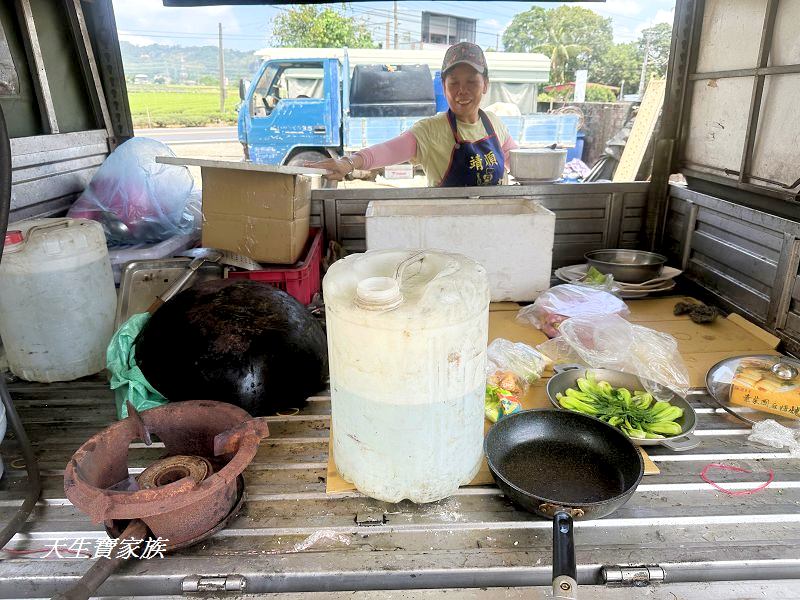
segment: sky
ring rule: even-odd
[[[272,19],[288,7],[256,6],[237,6],[182,8],[164,8],[161,0],[112,0],[121,39],[138,45],[157,44],[190,46],[218,44],[218,22],[223,25],[223,43],[225,47],[245,51],[254,51],[268,46]],[[420,34],[420,12],[427,11],[477,18],[477,43],[485,48],[494,47],[515,14],[526,11],[533,5],[549,8],[562,4],[567,4],[589,8],[606,17],[612,17],[615,41],[626,42],[638,39],[642,29],[661,22],[672,23],[675,0],[607,0],[603,2],[481,2],[448,0],[398,2],[398,32],[401,43],[419,40]],[[384,39],[386,19],[391,19],[393,2],[360,2],[345,4],[347,14],[367,21],[374,30],[373,38],[377,41]],[[334,3],[334,7],[340,9],[343,3]]]

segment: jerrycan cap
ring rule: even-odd
[[[23,232],[20,230],[11,230],[6,233],[4,241],[4,248],[8,250],[12,250],[12,248],[21,244],[24,240]]]
[[[365,310],[389,310],[395,308],[401,304],[403,299],[399,284],[396,278],[390,277],[371,277],[360,280],[357,285],[355,301],[356,305]]]

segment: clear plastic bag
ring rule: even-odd
[[[647,391],[657,398],[666,400],[673,392],[685,398],[689,388],[689,373],[677,348],[677,341],[673,336],[631,323],[617,315],[570,318],[561,324],[559,337],[540,344],[537,348],[555,362],[584,364],[594,368],[603,368],[625,372],[639,377]]]
[[[559,335],[559,327],[567,319],[574,317],[596,317],[614,314],[625,316],[629,315],[628,307],[622,300],[604,290],[570,284],[564,284],[551,288],[539,296],[532,305],[522,308],[516,317],[519,322],[530,324],[544,332],[547,336],[552,338]]]
[[[523,343],[515,343],[499,337],[491,343],[486,351],[488,359],[486,368],[487,382],[485,400],[485,415],[492,422],[522,409],[521,400],[532,383],[539,379],[548,363],[548,359],[535,349]]]
[[[616,285],[612,274],[602,274],[593,267],[590,267],[587,272],[587,275],[583,278],[573,282],[573,285],[576,285],[593,289],[602,290],[611,293],[619,292],[619,286]]]
[[[780,449],[787,448],[792,456],[800,457],[800,430],[790,428],[780,424],[770,418],[753,424],[751,433],[748,437],[748,441],[762,444],[771,447]]]
[[[121,145],[112,152],[92,178],[91,182],[67,213],[69,217],[95,220],[103,224],[109,245],[118,245],[161,242],[173,236],[188,233],[196,227],[199,216],[199,207],[191,206],[189,202],[194,183],[188,167],[155,163],[156,156],[175,156],[168,146],[156,140],[145,138],[132,138]]]
[[[487,348],[487,375],[499,371],[510,371],[528,386],[540,378],[549,361],[545,356],[529,345],[519,342],[515,343],[505,339],[497,338]]]

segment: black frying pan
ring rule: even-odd
[[[553,598],[577,598],[576,565],[573,537],[573,519],[601,518],[621,507],[631,496],[641,480],[644,470],[643,460],[636,446],[619,430],[597,419],[576,412],[536,409],[512,414],[498,421],[487,434],[484,447],[489,467],[500,489],[513,501],[526,510],[554,520],[553,537]]]

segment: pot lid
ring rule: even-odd
[[[791,357],[780,355],[747,355],[728,358],[714,365],[707,373],[706,384],[709,394],[722,408],[750,424],[768,419],[779,419],[793,414],[796,418],[800,418],[800,361]],[[796,426],[800,427],[800,420]]]

